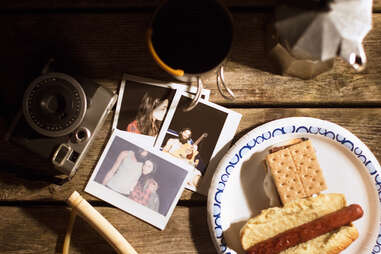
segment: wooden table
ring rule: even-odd
[[[163,80],[172,79],[152,61],[145,44],[145,31],[158,0],[143,1],[99,0],[67,1],[16,0],[2,6],[0,12],[0,28],[1,34],[0,47],[2,64],[0,94],[1,132],[5,130],[20,102],[23,90],[38,73],[48,57],[55,57],[62,71],[86,76],[113,90],[117,89],[123,72]],[[210,100],[241,113],[243,117],[234,141],[255,127],[269,121],[290,116],[308,116],[332,121],[348,129],[356,135],[381,159],[381,35],[381,0],[374,0],[373,29],[366,38],[364,42],[369,64],[364,72],[357,73],[344,61],[337,59],[332,70],[311,80],[305,80],[273,74],[264,50],[265,25],[272,13],[274,1],[224,0],[234,15],[235,38],[230,59],[226,67],[226,77],[238,98],[233,102],[225,101],[219,94],[213,80],[206,81],[206,87],[212,91]],[[64,200],[76,189],[98,209],[106,218],[110,220],[140,253],[216,253],[208,229],[206,218],[206,198],[190,191],[184,192],[165,230],[161,231],[83,192],[84,188],[109,135],[112,118],[111,114],[74,179],[63,185],[52,184],[47,163],[14,145],[2,142],[0,152],[0,253],[51,253],[60,251],[70,212]],[[86,223],[80,219],[75,224],[71,253],[113,253],[112,248]]]

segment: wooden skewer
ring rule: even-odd
[[[100,233],[119,254],[138,254],[135,250],[120,233],[110,222],[106,219],[92,206],[75,190],[71,195],[66,202],[72,207],[73,211],[79,215],[91,225],[96,231]],[[70,235],[68,238],[70,239]],[[68,247],[65,248],[68,249]]]

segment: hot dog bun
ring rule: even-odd
[[[251,218],[241,230],[241,243],[244,250],[246,250],[258,243],[273,237],[280,233],[299,226],[346,207],[346,201],[344,195],[340,194],[320,194],[318,196],[291,201],[281,208],[276,207],[263,210],[258,216]],[[358,232],[354,226],[343,226],[338,229],[286,250],[280,253],[285,254],[321,254],[325,253],[330,254],[338,253],[351,244],[358,236]]]

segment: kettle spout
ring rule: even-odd
[[[338,55],[345,59],[356,71],[361,71],[365,69],[366,63],[367,61],[364,49],[362,43],[356,41],[344,39],[341,43],[340,46],[339,50]]]

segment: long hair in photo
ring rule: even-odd
[[[163,102],[164,101],[158,98],[154,98],[145,93],[143,97],[139,106],[136,118],[138,128],[141,134],[152,136],[156,136],[158,134],[161,124],[162,121],[156,120],[153,115],[153,110]]]

